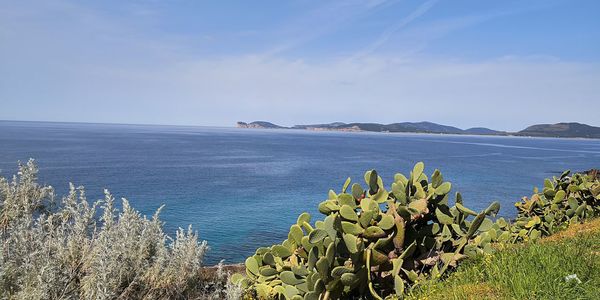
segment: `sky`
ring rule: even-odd
[[[341,122],[378,122],[429,121],[466,128],[480,126],[501,130],[517,131],[533,124],[573,121],[600,127],[600,1],[557,0],[529,1],[432,0],[424,1],[371,0],[205,1],[196,0],[18,1],[0,0],[0,120],[35,120],[42,121],[234,126],[236,121],[266,120],[282,125]]]

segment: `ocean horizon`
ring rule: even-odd
[[[116,199],[127,198],[135,209],[149,216],[164,204],[161,214],[166,234],[173,236],[177,228],[191,225],[211,247],[205,262],[213,265],[223,258],[227,264],[240,262],[258,247],[280,242],[286,238],[289,227],[300,213],[306,211],[313,215],[313,221],[322,217],[317,210],[318,203],[327,198],[329,188],[339,192],[346,178],[350,177],[364,186],[363,173],[376,168],[388,188],[396,172],[408,175],[415,162],[424,161],[428,176],[436,169],[440,169],[446,181],[452,182],[453,193],[460,190],[467,206],[479,211],[493,201],[501,202],[500,215],[511,218],[515,213],[513,204],[524,196],[530,196],[534,187],[542,185],[544,178],[559,174],[564,170],[582,171],[600,166],[600,140],[500,136],[319,131],[164,125],[111,124],[0,121],[0,176],[9,177],[16,173],[17,162],[35,158],[40,170],[40,182],[54,186],[59,197],[68,193],[68,182],[85,187],[89,201],[102,199],[104,188],[110,189]]]

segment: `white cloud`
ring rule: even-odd
[[[62,85],[65,91],[56,93],[69,102],[82,104],[81,113],[95,114],[99,121],[224,125],[230,125],[239,120],[268,120],[287,125],[305,122],[354,121],[390,122],[429,120],[463,127],[488,126],[499,129],[516,130],[533,123],[567,121],[573,120],[599,125],[593,111],[600,111],[600,103],[594,99],[600,92],[600,73],[596,66],[556,61],[501,59],[475,63],[443,61],[397,61],[392,58],[370,57],[352,62],[342,61],[317,64],[279,59],[262,60],[255,57],[231,57],[217,60],[183,61],[165,68],[147,69],[116,69],[99,66],[76,71],[72,76],[80,76],[87,80],[78,80],[76,86]]]

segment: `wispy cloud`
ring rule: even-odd
[[[324,4],[306,14],[302,15],[295,19],[288,22],[279,31],[283,33],[284,37],[282,41],[278,41],[273,47],[259,55],[262,57],[270,57],[293,49],[301,46],[311,41],[335,32],[351,22],[383,8],[399,2],[399,0],[380,0],[362,1],[353,0],[349,1],[336,1]]]
[[[388,42],[393,35],[400,30],[424,14],[432,8],[438,0],[430,0],[420,5],[413,11],[407,16],[403,18],[398,22],[390,27],[386,30],[370,45],[361,51],[353,55],[351,59],[355,59],[359,58],[364,57],[374,52]]]

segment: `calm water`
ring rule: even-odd
[[[161,204],[167,204],[161,215],[167,232],[172,235],[176,228],[191,224],[211,246],[208,264],[223,259],[230,263],[241,261],[259,246],[270,245],[287,237],[287,230],[301,212],[306,211],[318,217],[317,204],[327,197],[330,187],[338,191],[348,175],[361,183],[363,171],[374,168],[382,175],[385,183],[389,183],[397,171],[407,174],[416,161],[425,161],[427,174],[439,167],[446,180],[453,182],[453,191],[461,191],[469,207],[480,209],[494,199],[502,203],[501,215],[510,216],[514,213],[513,203],[531,192],[533,187],[542,185],[543,178],[556,174],[565,169],[582,170],[600,166],[600,140],[397,134],[322,132],[196,127],[47,123],[1,121],[0,126],[0,175],[6,176],[14,174],[17,161],[35,157],[39,165],[41,181],[54,186],[61,195],[67,192],[69,182],[85,186],[89,199],[101,199],[103,188],[109,188],[116,198],[124,197],[145,214],[152,214]]]

